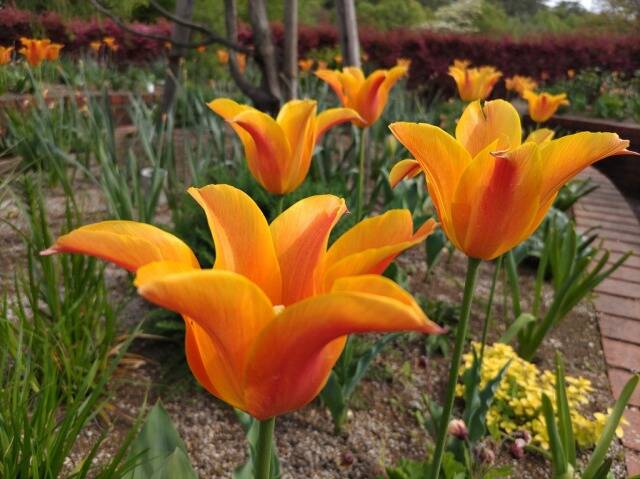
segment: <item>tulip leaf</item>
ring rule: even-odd
[[[568,471],[569,467],[565,452],[563,449],[561,440],[556,423],[554,412],[551,401],[547,395],[543,393],[542,396],[542,409],[546,425],[549,441],[554,478],[560,478]]]
[[[536,321],[536,318],[532,315],[528,313],[523,313],[512,323],[499,340],[500,343],[508,344],[512,342],[515,338],[519,336],[519,333],[525,330],[528,326]]]
[[[482,364],[475,350],[472,350],[473,358],[472,366],[463,374],[463,381],[465,388],[465,408],[464,419],[468,429],[468,441],[473,444],[484,437],[486,433],[486,416],[495,396],[498,388],[510,364],[510,361],[506,363],[494,377],[488,381],[482,390],[479,389],[481,376],[480,371]]]
[[[135,457],[139,464],[125,476],[126,479],[166,479],[178,477],[186,479],[198,478],[190,462],[184,442],[173,425],[169,416],[158,400],[151,410],[137,438],[133,441],[130,452],[130,457]]]
[[[559,434],[569,463],[575,468],[576,462],[576,452],[575,441],[570,413],[570,408],[566,389],[564,367],[561,357],[558,353],[556,356],[556,396]]]
[[[598,470],[604,462],[606,454],[615,435],[615,431],[618,426],[623,414],[625,408],[638,384],[640,377],[636,374],[630,378],[624,387],[606,423],[589,462],[582,476],[583,479],[594,479]]]
[[[429,271],[436,265],[442,254],[447,243],[447,240],[442,229],[437,229],[430,235],[429,235],[425,241],[427,267]]]

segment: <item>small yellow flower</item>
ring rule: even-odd
[[[523,96],[525,91],[530,90],[535,90],[538,85],[536,81],[532,77],[517,75],[513,76],[505,80],[506,89],[510,91],[514,91],[518,93],[518,95]]]

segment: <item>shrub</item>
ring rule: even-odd
[[[519,431],[526,430],[531,434],[533,443],[545,449],[549,449],[549,441],[542,410],[542,394],[552,397],[555,393],[555,373],[550,370],[541,370],[535,365],[520,358],[512,348],[506,344],[497,343],[486,347],[481,375],[481,388],[496,375],[508,361],[510,363],[487,415],[487,426],[493,436],[502,432],[509,434]],[[570,412],[576,440],[581,447],[593,446],[601,434],[609,413],[596,412],[591,419],[583,413],[583,408],[591,402],[590,394],[594,389],[587,378],[566,376],[567,394],[570,407]],[[472,366],[474,356],[470,353],[464,356],[464,367],[461,375]],[[458,384],[456,394],[461,397],[464,393],[464,385]],[[473,346],[478,353],[481,345],[474,342]],[[617,431],[621,436],[621,428]]]

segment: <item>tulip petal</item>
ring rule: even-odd
[[[539,128],[539,129],[532,131],[526,138],[525,142],[532,142],[536,143],[540,145],[548,142],[552,140],[555,135],[555,131],[547,128]]]
[[[230,123],[238,126],[246,131],[252,139],[255,149],[245,147],[248,164],[251,171],[259,182],[270,192],[276,194],[282,194],[286,192],[287,164],[290,160],[292,152],[289,143],[281,126],[271,116],[254,109],[242,111],[230,120]],[[250,157],[250,153],[255,153],[255,157]]]
[[[359,276],[346,277],[338,279],[333,285],[331,293],[342,292],[363,293],[390,298],[399,301],[413,309],[418,316],[422,316],[424,313],[411,294],[406,291],[393,281],[382,276],[374,275],[357,275]],[[427,319],[429,327],[429,334],[440,334],[445,331],[442,327]]]
[[[293,100],[284,104],[279,113],[276,121],[282,129],[289,145],[291,157],[287,159],[284,173],[282,190],[283,194],[293,191],[303,182],[308,173],[315,144],[316,131],[315,124],[316,102],[312,100]]]
[[[450,211],[451,204],[459,179],[467,165],[471,162],[471,157],[464,147],[445,131],[432,125],[414,123],[398,122],[390,125],[390,129],[394,135],[409,151],[420,164],[427,179],[427,186],[445,231],[451,240],[455,243],[454,232],[451,226]]]
[[[299,201],[285,211],[272,222],[270,227],[273,240],[282,275],[282,304],[288,305],[317,293],[322,286],[321,279],[324,272],[324,261],[329,234],[335,224],[346,211],[345,203],[343,199],[330,195],[317,195]]]
[[[563,137],[541,145],[541,153],[545,174],[543,186],[543,202],[553,195],[568,181],[586,167],[604,158],[615,155],[636,155],[637,153],[628,151],[629,141],[620,139],[616,133],[602,133],[582,132]]]
[[[359,91],[357,102],[357,110],[369,125],[374,123],[381,115],[387,103],[390,91],[395,84],[407,73],[408,69],[406,66],[397,66],[387,70],[378,70],[373,72],[367,79]]]
[[[389,173],[389,182],[391,187],[393,188],[401,181],[406,178],[412,178],[423,172],[419,162],[413,159],[403,159],[394,165]]]
[[[344,233],[328,250],[325,262],[325,287],[328,291],[336,278],[366,274],[381,274],[399,253],[424,240],[436,228],[436,222],[431,219],[421,226],[414,235],[411,213],[405,209],[389,210],[383,214],[363,220]]]
[[[214,241],[216,256],[214,268],[231,271],[243,275],[259,286],[275,304],[280,304],[282,281],[277,256],[267,221],[255,202],[243,191],[228,185],[209,185],[202,188],[191,188],[187,191],[204,209]]]
[[[350,108],[330,108],[318,114],[316,121],[316,142],[318,142],[327,130],[339,124],[350,121],[362,121],[362,119],[356,111]]]
[[[216,270],[200,270],[161,276],[154,280],[143,282],[137,290],[145,299],[164,308],[174,311],[193,321],[193,337],[188,338],[187,346],[198,350],[187,352],[195,368],[194,372],[205,387],[209,383],[221,399],[236,407],[246,409],[242,385],[243,375],[246,368],[249,352],[256,339],[275,315],[271,302],[259,287],[243,276],[233,272]],[[144,266],[140,274],[145,275]]]
[[[341,73],[333,70],[323,69],[318,69],[315,73],[316,76],[327,83],[334,91],[343,105],[346,105],[348,101],[342,86]]]
[[[344,346],[345,336],[352,333],[385,332],[407,330],[429,332],[434,330],[433,325],[419,309],[389,296],[357,292],[333,292],[308,299],[290,306],[268,324],[258,339],[251,354],[245,379],[246,402],[251,405],[253,417],[263,419],[297,409],[310,402],[323,387]],[[386,281],[376,276],[372,281]]]
[[[486,101],[482,106],[480,101],[474,101],[467,106],[458,122],[456,129],[456,138],[467,150],[471,156],[475,156],[490,144],[497,140],[497,150],[504,150],[514,148],[520,145],[522,133],[520,119],[518,112],[510,103],[503,100]]]
[[[498,256],[516,245],[536,215],[540,202],[540,187],[542,183],[542,170],[538,147],[533,143],[526,143],[516,149],[505,152],[491,153],[495,146],[491,144],[475,157],[463,174],[455,194],[452,212],[459,247],[469,256],[489,260]]]
[[[167,260],[185,264],[195,268],[199,268],[198,262],[190,248],[178,238],[152,225],[131,221],[104,221],[80,227],[58,238],[53,246],[40,253],[44,255],[59,253],[76,253],[94,256],[113,263],[133,273],[143,265],[156,261]]]

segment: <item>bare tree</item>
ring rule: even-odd
[[[298,0],[285,0],[284,25],[284,36],[283,69],[284,78],[283,80],[286,99],[292,99],[297,98],[298,80],[297,76],[298,72],[297,60],[298,56]]]
[[[165,79],[161,111],[163,113],[169,112],[173,107],[178,86],[180,70],[180,62],[186,52],[184,47],[178,45],[188,43],[191,32],[191,28],[180,23],[174,23],[171,37],[172,47],[168,57],[168,70]],[[176,0],[175,16],[188,21],[192,20],[194,0]]]
[[[354,0],[336,0],[337,23],[343,60],[344,64],[359,67],[361,66],[360,55],[360,50],[356,12],[355,4]]]
[[[202,24],[192,21],[194,0],[177,0],[175,13],[169,12],[154,0],[149,0],[149,4],[162,16],[174,23],[171,36],[167,36],[142,32],[130,26],[116,15],[99,0],[90,0],[97,10],[109,17],[125,31],[132,34],[170,43],[172,47],[169,57],[169,73],[172,77],[167,79],[167,90],[163,97],[163,111],[167,111],[172,107],[176,91],[180,60],[184,56],[186,49],[193,48],[203,45],[219,44],[231,50],[229,65],[231,76],[242,92],[250,98],[258,109],[272,113],[276,113],[283,99],[295,97],[297,81],[297,0],[285,0],[285,47],[284,62],[279,62],[267,15],[266,0],[249,0],[249,18],[252,30],[254,47],[248,47],[239,43],[237,26],[238,22],[237,6],[235,0],[224,0],[226,36],[221,35]],[[261,72],[261,81],[258,86],[249,81],[240,70],[236,55],[239,51],[252,57]],[[192,31],[197,33],[202,37],[197,41],[188,41]],[[283,85],[286,94],[282,95]]]

